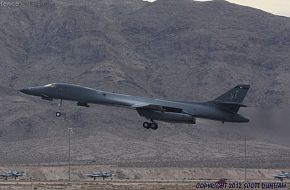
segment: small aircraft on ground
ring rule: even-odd
[[[5,171],[1,173],[0,172],[0,177],[2,177],[6,180],[8,180],[9,177],[16,179],[15,180],[19,177],[22,177],[24,174],[23,170],[22,172],[14,171]]]
[[[286,172],[282,171],[281,173],[273,176],[275,180],[276,179],[280,179],[278,180],[283,181],[285,179],[289,179],[290,177],[290,173],[288,172]]]
[[[99,171],[95,171],[97,172],[93,172],[90,174],[86,174],[87,177],[90,177],[94,179],[95,180],[97,178],[103,178],[104,181],[105,179],[106,178],[111,178],[112,181],[112,176],[113,176],[112,172],[107,172]]]

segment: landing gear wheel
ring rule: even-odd
[[[61,112],[56,112],[56,117],[60,117],[61,116]]]
[[[56,117],[60,117],[61,116],[61,112],[60,112],[62,105],[62,99],[60,99],[60,101],[58,105],[58,110],[60,110],[56,112]]]
[[[144,121],[143,126],[145,129],[149,129],[150,127],[150,123],[146,122],[145,123]]]
[[[150,124],[151,126],[150,125],[151,129],[156,130],[158,129],[158,124],[156,123],[152,123]]]

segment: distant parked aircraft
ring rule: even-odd
[[[211,101],[197,103],[180,101],[171,101],[158,99],[154,99],[134,96],[107,92],[93,89],[76,85],[60,83],[54,83],[43,86],[36,87],[32,87],[20,90],[21,92],[29,95],[38,96],[43,99],[52,101],[54,99],[60,99],[59,107],[59,111],[62,106],[62,100],[76,101],[78,106],[89,107],[89,103],[131,108],[136,110],[140,116],[142,116],[150,120],[152,122],[144,122],[143,127],[147,129],[151,128],[155,130],[158,128],[158,124],[154,121],[162,121],[176,123],[196,124],[196,118],[202,118],[215,120],[223,122],[236,122],[240,123],[249,121],[250,120],[238,114],[240,107],[246,107],[242,103],[250,87],[249,85],[239,85],[215,99]],[[61,112],[57,111],[55,116],[60,117],[61,116]]]
[[[0,173],[0,176],[5,178],[6,181],[9,177],[16,179],[15,180],[19,177],[23,176],[24,174],[24,172],[10,171],[7,171]]]
[[[87,176],[93,178],[95,180],[97,178],[103,178],[104,181],[105,178],[109,178],[109,176],[112,180],[112,172],[107,172],[98,171],[94,172],[90,174],[86,174]]]
[[[283,181],[285,179],[289,179],[290,177],[290,173],[288,172],[286,172],[282,171],[281,173],[273,176],[275,180],[276,179],[280,179],[278,180]]]

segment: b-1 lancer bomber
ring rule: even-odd
[[[59,99],[60,101],[58,105],[59,110],[56,113],[57,118],[61,116],[60,110],[62,106],[62,101],[65,100],[76,101],[78,106],[89,107],[89,104],[99,104],[111,106],[124,107],[134,109],[138,112],[140,116],[147,118],[151,122],[144,122],[143,127],[147,129],[152,128],[150,129],[157,130],[158,124],[154,121],[160,121],[176,123],[196,124],[196,118],[202,118],[220,121],[223,122],[235,122],[239,123],[248,122],[250,120],[237,113],[241,107],[246,107],[242,103],[250,87],[249,85],[239,85],[235,87],[213,100],[205,102],[194,102],[174,101],[141,97],[107,92],[93,89],[77,85],[61,83],[54,83],[43,86],[32,87],[19,90],[22,92],[29,95],[38,96],[45,100]]]
[[[106,179],[104,178],[109,178],[110,176],[111,180],[113,175],[112,172],[107,172],[97,171],[95,172],[94,172],[90,174],[86,174],[86,176],[93,178],[95,180],[97,178],[103,178],[104,181]]]

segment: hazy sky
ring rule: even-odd
[[[252,7],[260,9],[277,15],[285,16],[290,17],[290,0],[227,0],[227,1],[234,3]],[[149,1],[155,1],[153,0],[146,0]],[[205,0],[199,0],[202,1],[207,1]]]

